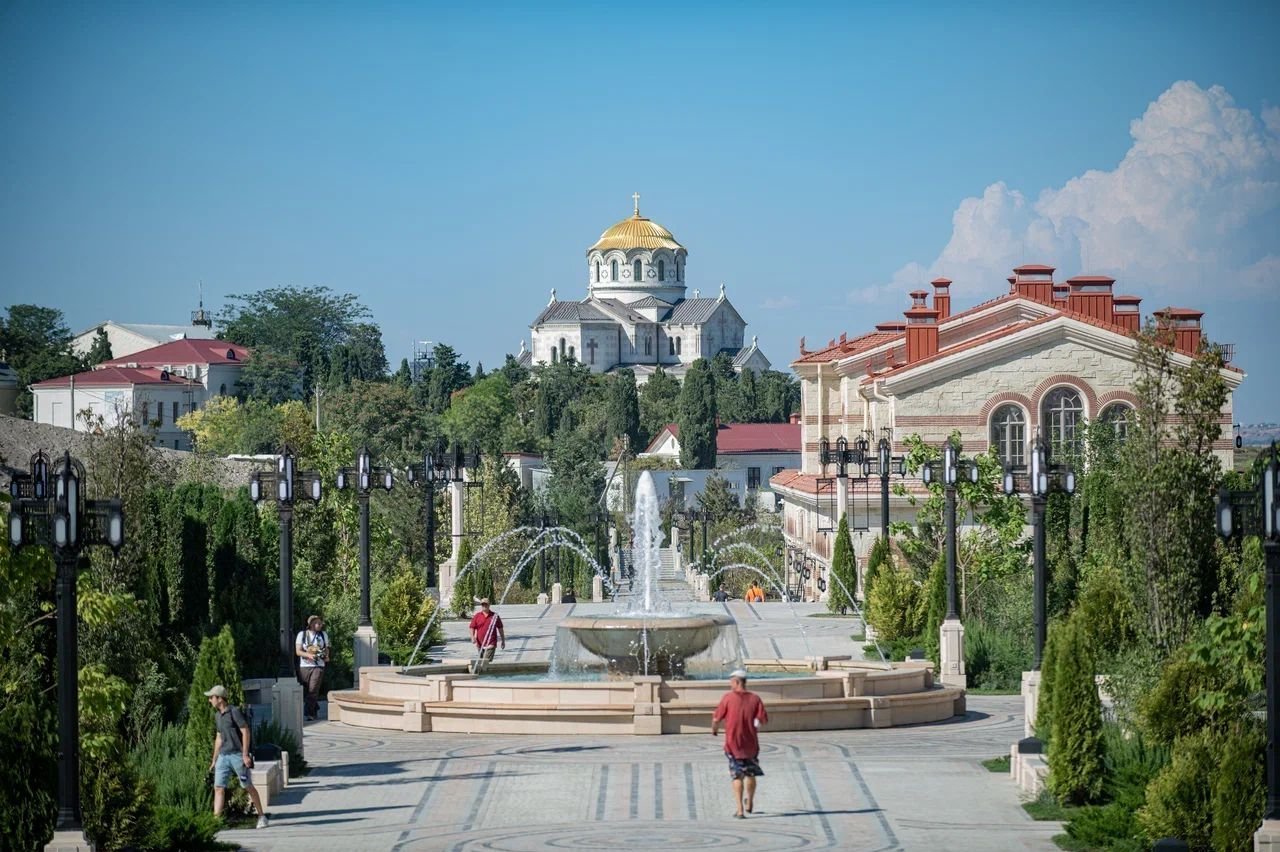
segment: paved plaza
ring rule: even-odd
[[[313,771],[294,781],[270,807],[270,829],[226,831],[220,836],[261,852],[348,850],[531,852],[535,850],[784,850],[807,849],[890,850],[1048,850],[1060,824],[1033,822],[1020,807],[1015,787],[1006,775],[987,772],[978,761],[1006,752],[1022,731],[1021,700],[1015,696],[970,697],[967,716],[942,724],[888,729],[762,734],[761,778],[755,813],[744,820],[733,819],[732,793],[719,738],[702,735],[642,737],[491,736],[377,731],[318,721],[306,728],[306,757]],[[861,645],[848,638],[860,626],[855,619],[817,618],[818,605],[774,603],[751,606],[734,602],[727,606],[739,622],[747,657],[802,656],[807,653],[860,655]],[[508,657],[545,659],[561,617],[611,611],[612,605],[581,605],[502,607],[508,635]],[[446,655],[465,655],[465,623],[450,622]],[[692,604],[694,610],[724,611],[719,604]]]

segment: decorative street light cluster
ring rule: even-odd
[[[453,555],[455,559],[460,542],[462,513],[461,504],[461,488],[466,471],[479,468],[479,448],[475,444],[468,452],[455,442],[447,451],[444,442],[440,441],[426,450],[421,463],[409,466],[406,470],[407,482],[416,487],[421,487],[425,490],[426,510],[426,542],[427,586],[434,585],[436,564],[435,559],[435,527],[434,490],[437,485],[450,485],[452,492]]]
[[[1033,606],[1034,646],[1033,672],[1040,669],[1046,637],[1047,624],[1046,611],[1047,583],[1045,513],[1049,494],[1054,493],[1075,494],[1076,476],[1070,464],[1052,462],[1049,448],[1038,431],[1032,447],[1030,468],[1028,472],[1026,489],[1031,496],[1033,535],[1034,583]],[[1011,496],[1018,493],[1016,472],[1015,468],[1006,468],[1003,473],[1002,482],[1003,493]]]
[[[357,454],[355,466],[340,469],[337,474],[336,485],[339,490],[345,490],[349,487],[354,487],[359,505],[359,552],[361,595],[359,627],[368,628],[372,626],[370,606],[369,537],[369,497],[375,487],[380,487],[389,493],[393,487],[393,473],[391,468],[373,465],[368,448],[364,445]]]
[[[10,484],[9,542],[14,553],[27,546],[51,548],[55,556],[58,682],[59,752],[57,832],[79,833],[76,843],[84,843],[79,792],[78,633],[76,597],[77,566],[84,547],[107,544],[117,555],[124,542],[124,519],[121,501],[117,498],[103,500],[87,499],[87,478],[82,464],[66,453],[52,465],[44,452],[31,456],[29,472],[16,474]]]
[[[957,442],[948,439],[943,446],[942,459],[925,462],[921,470],[922,481],[927,485],[940,481],[944,488],[945,506],[944,520],[946,535],[946,561],[947,607],[946,620],[958,619],[956,572],[957,555],[956,544],[956,483],[962,477],[976,484],[979,479],[979,468],[975,460],[959,458],[960,448]]]
[[[1266,752],[1267,790],[1263,832],[1269,832],[1267,824],[1280,819],[1280,668],[1277,664],[1278,640],[1280,636],[1280,551],[1280,453],[1274,441],[1264,456],[1266,461],[1261,478],[1252,489],[1234,491],[1223,488],[1219,493],[1217,501],[1217,524],[1220,535],[1225,538],[1247,534],[1261,534],[1265,557],[1265,596],[1266,618],[1265,670],[1267,746]]]
[[[280,525],[279,563],[280,567],[279,588],[279,605],[280,679],[293,680],[294,655],[291,640],[292,618],[292,527],[293,507],[297,498],[319,502],[322,495],[321,475],[315,472],[299,472],[296,468],[296,457],[286,444],[277,460],[277,469],[272,472],[255,472],[250,479],[250,495],[253,502],[273,501],[278,505]]]

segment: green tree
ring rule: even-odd
[[[550,505],[560,523],[572,526],[580,526],[594,506],[604,486],[604,480],[598,445],[587,436],[566,426],[558,432],[547,462],[551,477],[551,486],[547,495]]]
[[[882,565],[876,572],[867,593],[866,618],[874,627],[880,640],[890,642],[901,639],[909,639],[919,636],[921,629],[919,614],[919,589],[906,569],[891,562]]]
[[[96,332],[90,348],[84,359],[85,367],[91,367],[113,359],[112,350],[110,342],[104,328],[100,327]]]
[[[885,564],[892,565],[892,550],[889,541],[878,536],[868,556],[867,562],[863,574],[863,593],[865,598],[875,578]]]
[[[1096,683],[1093,651],[1077,618],[1071,618],[1062,627],[1054,663],[1052,694],[1052,734],[1049,755],[1049,786],[1059,801],[1077,805],[1096,801],[1101,794],[1104,775],[1101,704]]]
[[[639,399],[634,372],[626,368],[621,368],[612,376],[607,387],[606,447],[614,447],[616,442],[626,437],[633,454],[641,451],[643,447],[640,443],[640,414]]]
[[[799,382],[790,374],[769,370],[764,372],[758,377],[757,386],[758,406],[756,412],[759,422],[787,422],[792,412],[799,409],[800,393]]]
[[[678,419],[681,466],[686,469],[713,469],[716,465],[717,407],[715,383],[709,363],[702,357],[690,364],[680,394]]]
[[[636,446],[648,445],[662,428],[677,421],[681,386],[678,380],[659,367],[651,375],[639,392],[640,426],[640,439]]]
[[[407,358],[402,358],[400,365],[392,377],[392,382],[398,386],[407,388],[412,386],[412,375]]]
[[[1051,621],[1048,626],[1047,635],[1042,654],[1035,720],[1035,731],[1041,739],[1048,741],[1052,739],[1054,712],[1054,696],[1055,678],[1057,670],[1059,637],[1062,621]]]
[[[432,357],[432,367],[422,376],[420,392],[428,413],[440,415],[450,406],[454,393],[471,384],[471,371],[469,365],[461,360],[458,352],[446,343],[439,343],[434,347]]]
[[[476,573],[480,568],[473,565],[469,571],[462,573],[472,562],[472,550],[470,540],[464,537],[460,545],[454,584],[451,596],[450,607],[453,613],[459,617],[465,617],[472,613],[477,590],[478,589]]]
[[[762,422],[758,383],[754,371],[745,367],[738,376],[737,382],[738,388],[738,399],[737,422],[744,422],[751,423]]]
[[[940,629],[946,614],[947,585],[946,581],[945,560],[939,559],[934,565],[928,574],[921,603],[924,609],[922,621],[924,625],[924,644],[927,655],[940,667]]]
[[[730,488],[727,480],[718,473],[713,472],[707,478],[702,489],[698,494],[696,500],[700,509],[707,512],[717,522],[728,521],[731,526],[736,526],[743,511],[737,497]]]
[[[835,581],[828,586],[828,598],[827,603],[829,611],[843,613],[855,604],[848,596],[856,593],[857,586],[856,575],[856,561],[847,521],[847,515],[841,515],[835,541],[831,564],[831,572]]]
[[[743,414],[738,384],[738,376],[734,369],[731,356],[724,352],[719,352],[711,359],[710,364],[715,390],[717,413],[722,422],[729,423],[746,422]]]
[[[188,755],[196,760],[212,754],[212,745],[215,732],[214,711],[203,693],[215,685],[223,685],[227,691],[227,702],[238,706],[243,704],[244,697],[234,641],[230,625],[224,625],[217,635],[207,637],[201,642],[197,661],[188,695],[186,737]]]
[[[9,306],[7,318],[0,319],[0,360],[6,361],[16,372],[21,385],[17,399],[17,411],[19,416],[28,418],[32,417],[32,398],[29,385],[47,379],[71,374],[83,369],[83,363],[72,351],[72,334],[65,324],[61,311],[29,304],[18,304]]]
[[[420,573],[407,563],[402,561],[378,597],[374,618],[380,649],[395,660],[406,664],[421,635],[434,614],[436,603],[427,593]],[[423,641],[422,649],[440,643],[443,638],[438,622],[432,626],[432,634]]]
[[[503,426],[514,418],[515,409],[510,387],[505,378],[500,372],[480,380],[475,384],[456,393],[452,404],[441,419],[441,425],[445,434],[451,439],[466,447],[477,445],[487,454],[497,456],[506,449],[503,445],[504,431]]]

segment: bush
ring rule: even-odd
[[[151,786],[153,804],[158,808],[168,808],[194,813],[210,811],[212,806],[212,792],[206,778],[208,758],[212,753],[211,739],[206,757],[196,761],[186,752],[186,731],[176,725],[163,725],[152,730],[130,754],[130,761],[141,779]]]
[[[1147,785],[1170,761],[1170,749],[1150,743],[1138,733],[1125,731],[1119,724],[1105,723],[1103,727],[1104,773],[1104,796],[1110,802],[1118,803],[1134,812],[1144,804]]]
[[[1220,759],[1212,788],[1212,845],[1215,852],[1233,852],[1252,849],[1253,843],[1252,836],[1262,821],[1266,798],[1265,765],[1266,738],[1259,725],[1251,721],[1237,723],[1228,733],[1220,750]]]
[[[1136,850],[1147,850],[1149,846],[1142,837],[1133,810],[1114,802],[1106,805],[1082,807],[1069,812],[1065,826],[1066,835],[1085,847],[1112,850],[1125,847],[1116,844],[1126,843]]]
[[[1047,743],[1052,740],[1053,716],[1053,681],[1057,657],[1058,636],[1060,629],[1060,622],[1049,622],[1045,645],[1042,652],[1039,689],[1037,699],[1035,728],[1038,736]]]
[[[1095,680],[1094,658],[1084,630],[1077,619],[1072,618],[1065,624],[1060,636],[1055,662],[1052,699],[1053,713],[1051,747],[1049,751],[1049,786],[1060,801],[1071,804],[1086,804],[1098,800],[1102,790],[1103,758],[1101,705]]]
[[[81,765],[82,818],[85,832],[100,852],[115,852],[143,840],[149,828],[151,819],[150,786],[139,778],[127,761],[115,760],[113,755],[96,758],[86,758]]]
[[[921,600],[923,611],[921,618],[924,624],[924,636],[926,653],[936,666],[941,667],[940,650],[940,628],[946,614],[947,602],[947,587],[944,559],[938,559],[930,570]],[[966,633],[966,651],[969,638]]]
[[[289,754],[289,778],[295,778],[306,774],[308,767],[296,738],[288,728],[283,727],[275,720],[261,722],[253,732],[252,744],[254,748],[271,743]]]
[[[867,619],[873,625],[879,636],[888,642],[903,637],[917,637],[921,631],[918,602],[920,590],[906,571],[888,563],[876,573],[871,587],[868,592]]]
[[[147,838],[147,847],[158,852],[216,852],[238,848],[234,844],[222,843],[216,840],[217,833],[223,826],[222,820],[208,810],[195,812],[173,807],[159,807],[155,811]]]
[[[869,596],[871,587],[875,578],[879,573],[883,566],[887,564],[892,564],[892,555],[891,546],[886,539],[878,537],[874,543],[863,571],[863,590],[864,598]]]
[[[856,561],[850,536],[846,515],[842,515],[839,521],[831,563],[832,583],[828,586],[828,611],[843,613],[854,605],[848,596],[856,593]]]
[[[374,619],[380,650],[401,663],[407,663],[422,631],[432,619],[436,609],[436,602],[427,593],[421,577],[407,562],[403,562],[380,595],[375,608]],[[442,640],[442,634],[438,624],[433,624],[431,634],[423,643],[423,649]]]
[[[966,671],[970,684],[976,689],[1008,691],[1020,689],[1022,672],[1028,670],[1031,664],[1031,649],[1015,636],[1000,630],[988,627],[975,619],[965,624],[965,658]],[[936,626],[933,634],[926,633],[926,641],[932,634],[936,643]]]
[[[1208,717],[1195,701],[1197,695],[1214,688],[1221,679],[1211,668],[1192,659],[1185,648],[1179,650],[1165,665],[1154,688],[1138,700],[1139,718],[1143,729],[1154,742],[1168,746],[1180,738],[1198,732],[1208,724]]]
[[[477,589],[481,588],[476,582],[476,572],[481,569],[477,566],[465,574],[456,576],[450,600],[450,610],[459,617],[469,616],[473,612]],[[472,558],[472,552],[469,540],[464,537],[459,549],[459,557],[456,569],[459,573],[467,567]]]
[[[1137,813],[1139,823],[1148,837],[1179,837],[1195,849],[1211,848],[1212,832],[1211,810],[1213,802],[1212,781],[1219,758],[1218,751],[1220,745],[1210,731],[1203,731],[1179,739],[1173,749],[1171,761],[1149,784],[1146,791],[1146,804]]]
[[[215,685],[222,684],[226,689],[228,702],[238,706],[243,704],[244,696],[236,658],[235,645],[230,626],[226,624],[216,636],[205,638],[202,642],[187,702],[186,749],[188,756],[197,761],[206,760],[211,756],[215,733],[214,712],[204,692]]]
[[[1087,576],[1072,615],[1079,617],[1097,659],[1109,660],[1131,645],[1136,638],[1135,625],[1142,623],[1120,571],[1108,564],[1099,567]]]

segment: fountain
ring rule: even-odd
[[[623,602],[624,610],[612,615],[599,617],[586,616],[565,618],[559,626],[552,656],[552,674],[588,671],[602,664],[610,678],[654,674],[673,679],[697,674],[725,676],[739,665],[736,623],[728,614],[695,615],[674,613],[669,602],[663,599],[658,581],[661,528],[658,499],[651,475],[644,471],[637,484],[633,519],[634,555],[641,593]],[[593,656],[585,660],[579,651],[583,649]]]

